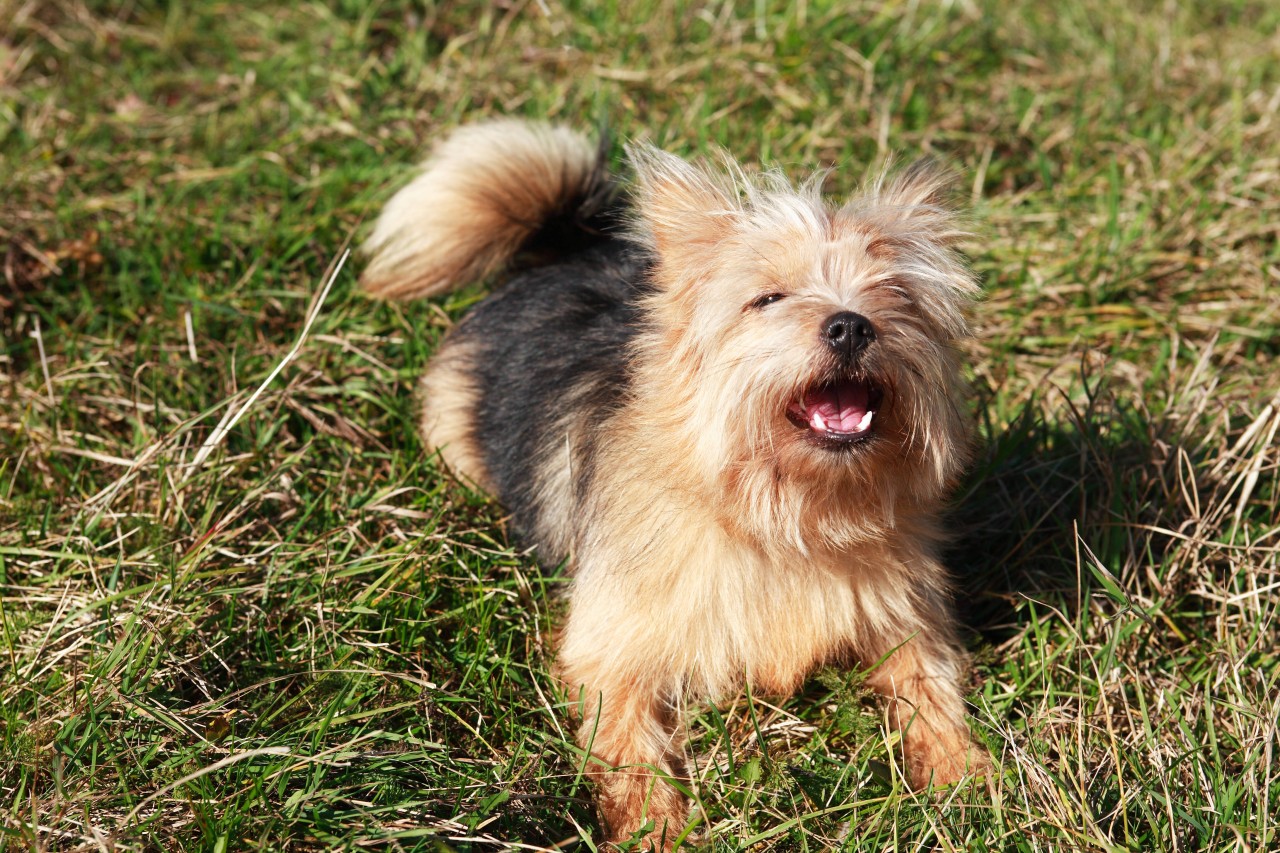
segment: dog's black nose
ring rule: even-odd
[[[859,352],[875,339],[875,332],[870,320],[855,312],[843,311],[828,317],[822,327],[822,338],[837,354],[845,358],[850,358]]]

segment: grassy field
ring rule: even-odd
[[[1280,35],[1280,5],[1261,0],[1004,2],[617,3],[182,2],[0,0],[0,850],[590,849],[595,821],[546,643],[564,581],[505,537],[500,506],[445,479],[414,433],[413,385],[441,335],[482,290],[437,304],[378,305],[357,292],[358,256],[330,274],[432,139],[464,120],[498,114],[546,116],[695,154],[721,147],[796,175],[832,165],[831,193],[846,192],[887,157],[935,153],[957,166],[978,233],[966,248],[985,285],[970,351],[983,450],[955,505],[957,597],[976,661],[970,696],[976,728],[1002,767],[989,786],[914,795],[900,785],[878,705],[852,673],[824,671],[786,703],[743,696],[693,719],[701,842],[717,850],[1280,851]]]

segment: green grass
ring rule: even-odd
[[[52,850],[485,850],[589,843],[596,821],[548,665],[561,578],[505,538],[500,506],[447,480],[414,435],[413,385],[442,333],[480,291],[435,304],[373,304],[354,289],[359,260],[347,262],[321,305],[328,272],[434,137],[466,119],[498,114],[546,116],[699,154],[719,146],[799,175],[833,164],[832,193],[846,192],[886,157],[932,153],[955,163],[973,200],[978,236],[966,247],[986,286],[970,350],[983,450],[955,505],[958,539],[950,557],[976,661],[971,697],[976,727],[1003,767],[989,787],[912,795],[899,784],[877,705],[852,673],[822,672],[786,703],[743,695],[692,720],[702,841],[719,850],[1280,850],[1280,627],[1280,40],[1280,6],[1242,0],[1182,4],[1074,2],[715,4],[652,0],[628,4],[339,2],[286,4],[0,0],[0,849]],[[208,452],[218,423],[246,404],[301,338],[300,350]]]

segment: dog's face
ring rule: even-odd
[[[753,503],[822,502],[864,508],[906,498],[935,501],[958,474],[967,454],[967,425],[961,409],[955,341],[966,334],[964,306],[976,293],[975,283],[951,247],[957,233],[951,216],[939,203],[941,184],[935,173],[913,169],[837,209],[823,203],[815,186],[794,190],[778,177],[732,183],[666,154],[633,151],[639,177],[639,229],[657,256],[656,291],[649,308],[658,328],[654,340],[679,376],[684,418],[701,457]]]

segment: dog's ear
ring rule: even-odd
[[[677,156],[643,144],[627,145],[628,159],[635,172],[635,212],[637,220],[637,238],[650,244],[660,259],[682,266],[692,258],[712,248],[728,235],[742,214],[741,202],[731,180],[711,174],[701,167],[690,163]]]
[[[955,206],[954,192],[956,176],[936,161],[926,157],[916,161],[889,179],[882,188],[884,196],[905,207],[928,208],[950,210]]]
[[[943,245],[949,245],[967,236],[956,195],[956,174],[927,157],[900,171],[887,170],[867,193],[849,202],[841,212],[844,217],[868,220],[905,239],[928,239]]]
[[[930,160],[922,160],[901,171],[888,170],[870,187],[843,206],[837,214],[838,219],[869,235],[871,244],[894,257],[917,285],[917,301],[921,304],[930,301],[930,294],[946,296],[938,305],[953,327],[963,329],[961,313],[965,304],[979,294],[978,283],[958,250],[957,243],[972,236],[967,227],[968,217],[963,213],[956,197],[954,173]]]

